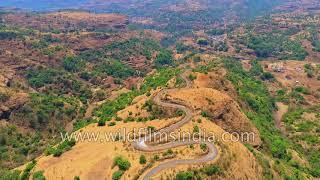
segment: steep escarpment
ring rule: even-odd
[[[182,89],[178,91],[172,91],[166,98],[170,99],[173,101],[179,101],[185,104],[190,106],[196,110],[204,116],[207,117],[215,123],[222,127],[224,129],[229,132],[248,133],[254,133],[255,138],[251,141],[248,142],[257,147],[261,142],[258,131],[245,115],[241,112],[240,108],[236,102],[231,98],[227,95],[216,90],[208,88],[199,88],[197,89]]]

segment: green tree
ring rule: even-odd
[[[68,56],[64,58],[63,63],[63,67],[68,71],[72,72],[76,72],[80,70],[83,66],[84,64],[82,60],[76,57],[72,56]]]
[[[120,156],[116,157],[114,160],[114,164],[118,166],[120,170],[124,171],[128,170],[131,166],[131,163],[127,160]]]
[[[155,61],[155,66],[157,67],[161,67],[167,65],[173,65],[174,61],[173,63],[172,51],[166,50],[161,50],[158,54]]]
[[[145,156],[143,155],[141,155],[139,161],[140,164],[146,164],[147,161]]]

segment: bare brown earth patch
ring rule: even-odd
[[[288,87],[293,87],[301,85],[309,88],[315,90],[319,87],[320,87],[320,81],[315,78],[308,78],[306,73],[304,69],[304,65],[309,63],[308,62],[302,61],[274,61],[276,62],[268,61],[263,61],[264,67],[268,67],[264,69],[274,74],[275,78],[280,82],[281,82],[283,86]],[[281,72],[275,72],[272,68],[271,64],[276,64],[274,63],[279,63],[283,64],[283,71]]]

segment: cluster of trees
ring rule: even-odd
[[[254,50],[256,54],[259,58],[276,57],[280,58],[281,59],[304,60],[308,54],[304,48],[302,46],[300,42],[291,40],[287,37],[281,34],[277,34],[276,32],[272,32],[270,33],[266,33],[257,35],[251,34],[248,35],[247,40],[245,43],[248,47],[249,48]]]
[[[39,88],[46,87],[46,92],[51,93],[58,95],[63,95],[71,93],[79,98],[82,102],[86,103],[86,101],[92,97],[92,93],[88,86],[83,83],[75,78],[74,75],[68,73],[62,70],[55,70],[57,69],[38,67],[40,68],[33,68],[27,71],[26,73],[26,77],[30,85],[35,88]]]
[[[124,157],[118,156],[114,159],[114,166],[118,166],[119,170],[114,172],[112,176],[112,180],[120,180],[121,177],[124,173],[126,171],[131,167],[131,163],[126,159]]]
[[[210,35],[217,36],[217,35],[221,35],[225,34],[226,31],[223,29],[209,29],[211,30],[207,30],[206,33]]]
[[[77,56],[68,56],[64,58],[63,62],[63,66],[67,71],[72,72],[80,72],[79,74],[82,79],[89,80],[94,79],[99,76],[102,77],[107,76],[111,76],[115,78],[123,79],[132,76],[138,75],[135,70],[131,67],[123,63],[124,62],[131,61],[131,58],[140,58],[140,56],[144,56],[147,60],[151,60],[155,52],[160,50],[155,61],[154,62],[157,67],[160,67],[166,65],[172,65],[173,61],[172,52],[168,50],[161,48],[160,44],[152,39],[144,38],[139,38],[131,38],[131,39],[119,42],[113,42],[104,46],[105,47],[101,49],[89,50],[82,52]],[[91,63],[94,67],[91,71],[86,66],[87,63]]]
[[[310,38],[309,38],[314,48],[314,51],[320,52],[320,40],[318,30],[317,31],[316,27],[311,27],[309,31],[310,33]]]
[[[204,174],[209,177],[212,176],[220,174],[222,170],[221,169],[220,167],[213,165],[209,165],[199,170],[198,170],[180,171],[180,172],[176,174],[175,180],[200,180],[202,179],[201,175]]]
[[[269,80],[273,80],[274,78],[274,76],[269,72],[264,72],[263,69],[260,64],[259,62],[260,61],[254,60],[250,62],[251,64],[250,74],[253,76],[258,77],[262,80],[265,81]]]
[[[60,43],[61,41],[62,40],[54,37],[50,34],[47,34],[45,35],[38,40],[32,41],[31,43],[31,47],[38,50],[38,49],[42,49],[46,48],[53,43]]]
[[[12,32],[0,31],[0,40],[10,40],[14,39],[19,35],[15,32]]]
[[[209,41],[207,39],[203,38],[199,38],[198,40],[197,38],[197,44],[202,45],[200,46],[205,46],[209,45]]]
[[[32,180],[44,180],[46,179],[44,175],[43,176],[44,171],[37,171],[32,174],[32,170],[33,170],[37,163],[35,160],[32,160],[29,164],[28,163],[23,171],[17,170],[0,170],[0,179],[3,180],[26,180],[30,179],[31,173],[32,175]]]
[[[49,84],[54,83],[54,82],[60,74],[60,72],[56,70],[47,68],[38,68],[36,69],[32,69],[28,71],[27,70],[26,77],[27,79],[29,84],[33,87],[35,88],[39,88]]]
[[[131,103],[136,96],[149,92],[152,89],[154,89],[158,87],[165,86],[168,81],[180,72],[177,69],[173,68],[161,68],[163,69],[158,69],[158,73],[154,74],[155,75],[148,76],[145,78],[145,82],[141,85],[140,90],[133,90],[127,93],[125,93],[121,94],[116,100],[105,102],[95,113],[100,119],[100,121],[99,119],[101,125],[105,125],[105,121],[110,121],[114,116],[115,118],[116,112],[117,112],[123,109]]]
[[[30,94],[30,100],[19,110],[12,114],[11,120],[16,121],[20,124],[24,124],[35,130],[46,130],[50,129],[52,133],[59,130],[63,125],[66,121],[70,121],[77,116],[77,113],[79,109],[79,102],[74,98],[68,98],[60,97],[52,95],[38,94]],[[49,128],[48,124],[55,125]]]
[[[304,67],[305,71],[307,74],[308,78],[312,78],[318,74],[320,75],[319,73],[320,73],[320,65],[318,65],[315,67],[310,64],[305,64]],[[318,76],[318,81],[319,79],[320,76]]]
[[[64,69],[70,72],[77,72],[82,69],[85,65],[85,64],[84,60],[79,58],[79,57],[72,56],[68,56],[64,58],[62,64],[63,62],[63,65]]]
[[[43,150],[40,139],[42,138],[41,133],[34,133],[24,134],[18,130],[18,128],[12,125],[0,127],[0,175],[5,173],[1,173],[1,170],[8,168],[14,168],[22,164],[27,160],[34,158],[39,153]]]
[[[290,137],[294,145],[295,150],[305,157],[309,161],[310,165],[310,174],[315,177],[320,177],[320,153],[317,147],[320,142],[320,139],[318,133],[320,133],[320,124],[316,122],[310,121],[306,121],[303,117],[303,113],[313,113],[320,114],[320,106],[314,106],[310,108],[303,108],[299,107],[291,109],[285,116],[283,120],[288,128],[286,130],[297,135],[293,137]],[[307,146],[304,145],[307,144]]]
[[[182,54],[187,51],[189,51],[193,50],[193,48],[189,46],[182,43],[177,43],[176,45],[176,49],[177,53]]]
[[[129,66],[125,65],[119,61],[115,60],[107,59],[109,60],[105,60],[101,65],[98,65],[95,69],[96,72],[101,73],[105,73],[110,76],[123,79],[123,78],[127,78],[136,74],[135,70],[133,69]]]
[[[292,157],[287,149],[294,148],[289,140],[284,138],[276,127],[274,123],[272,114],[275,109],[274,99],[270,96],[266,86],[259,80],[258,80],[251,74],[257,74],[253,72],[260,72],[260,70],[254,70],[250,72],[243,70],[240,62],[236,60],[228,58],[224,58],[224,64],[228,71],[227,77],[234,85],[238,92],[239,96],[243,102],[247,103],[249,110],[244,111],[246,114],[252,121],[258,129],[262,140],[264,145],[262,151],[265,153],[271,154],[281,165],[292,169],[296,172],[294,176],[299,176],[299,174],[304,173],[309,171],[304,168],[300,168],[296,166],[292,162]],[[265,168],[265,176],[271,176],[270,170],[268,170],[268,166],[264,166]],[[259,67],[255,67],[255,69],[260,69]],[[285,174],[287,173],[281,172],[279,172]]]
[[[154,63],[156,67],[160,68],[160,67],[173,65],[174,63],[172,55],[172,52],[169,50],[164,50],[164,49],[160,51],[157,55],[156,59]]]
[[[152,57],[152,53],[160,49],[160,44],[157,42],[151,39],[137,38],[133,38],[122,42],[114,42],[105,46],[104,51],[112,58],[122,60],[127,60],[131,57],[141,56],[139,55],[145,56],[149,61]]]

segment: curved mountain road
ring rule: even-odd
[[[161,171],[166,169],[175,167],[179,165],[187,165],[203,163],[207,162],[212,161],[216,158],[218,154],[218,150],[212,142],[196,140],[176,141],[171,142],[163,144],[155,145],[149,145],[146,143],[151,141],[154,135],[153,135],[142,138],[133,143],[134,148],[141,151],[149,152],[153,152],[160,151],[181,146],[183,146],[195,144],[199,144],[203,143],[207,145],[208,149],[209,150],[207,154],[203,156],[196,159],[174,160],[163,163],[153,168],[147,172],[143,178],[143,180],[147,180]],[[159,92],[153,99],[155,103],[160,106],[179,109],[183,111],[186,115],[181,120],[174,124],[170,126],[157,131],[157,133],[169,133],[174,131],[178,129],[187,123],[192,119],[193,115],[193,111],[186,106],[169,102],[165,102],[161,100],[162,94],[166,94],[171,90],[164,89]],[[191,83],[189,79],[184,76],[181,77],[186,81],[186,88],[191,87]]]

